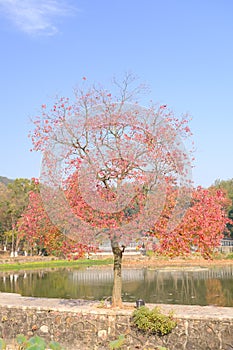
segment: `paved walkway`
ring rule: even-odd
[[[75,299],[64,299],[46,298],[24,297],[18,294],[8,293],[0,293],[0,307],[19,308],[29,308],[41,310],[54,310],[58,311],[81,312],[79,311],[102,314],[106,314],[106,312],[110,314],[131,314],[134,308],[135,304],[131,303],[124,303],[125,308],[121,309],[101,308],[101,303],[100,302]],[[161,307],[162,311],[167,312],[173,310],[176,318],[195,319],[220,319],[224,320],[229,319],[233,320],[233,308],[229,307],[205,306],[176,305],[164,304],[156,304]],[[155,304],[147,304],[147,306],[151,308],[155,306]]]

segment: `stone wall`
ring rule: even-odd
[[[0,293],[0,336],[6,339],[14,339],[17,334],[22,333],[28,336],[38,335],[47,340],[54,340],[62,343],[67,350],[104,350],[109,349],[109,342],[117,339],[120,334],[125,334],[125,344],[119,349],[145,349],[149,350],[156,349],[158,345],[166,347],[170,350],[233,350],[233,308],[189,306],[181,306],[161,305],[162,309],[165,313],[173,309],[178,322],[177,326],[169,335],[161,337],[141,333],[134,328],[131,323],[131,317],[134,306],[126,303],[124,310],[114,310],[97,303],[74,300],[66,300],[22,297],[16,294]]]

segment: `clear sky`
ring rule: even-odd
[[[191,123],[196,150],[195,155],[196,159],[193,175],[195,185],[210,186],[216,178],[225,179],[233,178],[232,140],[233,128],[233,50],[233,0],[227,0],[0,0],[0,40],[1,46],[0,83],[1,121],[0,144],[0,175],[11,178],[24,177],[39,177],[41,155],[29,152],[31,145],[27,135],[31,128],[30,117],[36,114],[41,104],[49,101],[56,93],[70,97],[75,86],[84,75],[92,82],[108,83],[112,76],[119,76],[130,70],[151,87],[150,98],[159,103],[165,103],[178,114],[189,112],[193,119]]]

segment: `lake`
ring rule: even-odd
[[[147,303],[183,304],[194,305],[205,305],[228,306],[233,307],[233,264],[232,266],[208,268],[189,267],[185,268],[161,268],[123,269],[122,273],[123,281],[123,301],[134,302],[139,298],[143,299]],[[90,267],[84,269],[66,268],[37,270],[13,273],[0,272],[0,291],[5,292],[18,293],[24,296],[73,299],[103,300],[111,296],[113,277],[113,273],[112,268],[105,267],[105,268]]]

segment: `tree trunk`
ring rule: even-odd
[[[11,252],[12,256],[14,256],[15,248],[15,242],[14,229],[12,229],[12,243]]]
[[[4,246],[4,251],[7,251],[8,239],[8,238],[6,235]]]
[[[122,246],[122,248],[120,248],[119,243],[115,240],[111,240],[111,244],[112,250],[114,257],[114,278],[112,294],[112,307],[122,307],[122,299],[121,295],[122,291],[122,278],[121,271],[122,259],[123,253],[125,249],[125,246]]]

